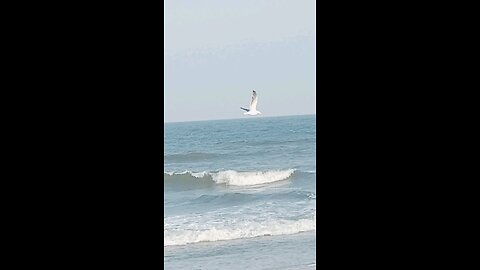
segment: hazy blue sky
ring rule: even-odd
[[[260,117],[269,116],[311,114],[315,114],[315,0],[166,0],[164,10],[165,33],[164,56],[164,88],[165,122],[236,118],[247,117],[239,107],[248,106],[253,88],[258,92],[258,104],[257,109],[263,113]]]

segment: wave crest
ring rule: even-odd
[[[209,180],[217,184],[223,184],[235,186],[245,186],[266,184],[287,179],[293,175],[295,171],[294,169],[288,169],[286,170],[275,170],[263,171],[243,172],[239,172],[234,170],[230,170],[215,172],[209,172],[205,171],[201,172],[197,172],[185,171],[180,173],[174,172],[164,172],[164,182],[175,183],[182,181],[194,182],[196,179]]]
[[[232,170],[223,171],[213,174],[212,175],[212,179],[217,183],[224,183],[228,185],[243,186],[265,184],[278,181],[284,180],[290,177],[296,170],[291,169],[286,170],[277,170],[261,172],[239,172]]]
[[[316,230],[316,214],[313,218],[296,220],[275,220],[271,221],[250,223],[246,226],[241,226],[232,229],[228,228],[212,228],[204,230],[164,230],[164,246],[182,245],[201,242],[205,242],[229,240],[245,238],[250,238],[269,235],[276,235],[293,234],[308,231]]]

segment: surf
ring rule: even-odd
[[[183,245],[201,242],[207,242],[222,241],[246,238],[251,238],[265,236],[284,235],[316,230],[316,214],[311,218],[296,220],[286,220],[284,219],[270,220],[259,222],[248,222],[244,224],[239,224],[233,228],[226,227],[222,228],[213,226],[206,229],[195,228],[187,229],[164,229],[164,247],[166,246]]]
[[[244,171],[228,170],[212,172],[207,171],[195,172],[186,170],[182,172],[178,172],[172,171],[168,172],[164,172],[164,185],[174,185],[182,183],[189,183],[193,184],[204,183],[205,185],[220,184],[231,186],[247,186],[262,185],[285,180],[291,179],[297,170],[293,169],[286,169],[284,170],[249,171]]]

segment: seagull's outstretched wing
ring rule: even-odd
[[[248,112],[250,110],[242,107],[241,108],[240,106],[241,109],[247,111]]]
[[[250,110],[256,111],[256,108],[258,100],[257,95],[255,90],[253,90],[253,93],[252,98],[250,104]]]

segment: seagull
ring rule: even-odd
[[[253,94],[251,100],[249,109],[248,109],[241,107],[240,107],[241,109],[247,111],[243,114],[246,115],[256,115],[261,114],[261,112],[256,110],[257,102],[258,102],[258,98],[255,90],[253,90]]]

